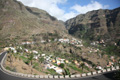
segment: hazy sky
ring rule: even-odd
[[[85,13],[89,11],[100,9],[113,9],[119,7],[120,7],[120,0],[17,0],[20,1],[25,5],[32,7],[36,7],[40,9],[42,9],[46,11],[51,15],[55,17],[60,20],[66,21],[68,19],[75,17],[76,15]]]

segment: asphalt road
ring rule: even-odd
[[[5,72],[1,69],[1,65],[0,68],[0,80],[117,80],[113,78],[113,75],[116,74],[114,73],[118,71],[113,71],[108,73],[100,74],[98,75],[85,77],[73,79],[37,79],[31,78],[33,79],[22,77],[16,76],[9,74]],[[2,59],[6,53],[4,53],[0,55],[0,63]]]

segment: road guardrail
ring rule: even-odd
[[[6,53],[1,62],[1,68],[6,72],[10,74],[22,77],[31,78],[55,78],[56,79],[61,78],[59,79],[64,78],[77,78],[89,76],[95,75],[103,73],[112,71],[117,70],[119,70],[120,68],[120,66],[111,67],[106,69],[96,71],[92,72],[85,73],[72,75],[64,75],[66,76],[60,75],[38,75],[26,74],[15,72],[10,71],[4,68],[6,67],[2,66],[5,64],[5,61],[7,57],[7,53]]]

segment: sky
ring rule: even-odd
[[[65,21],[76,16],[80,14],[84,14],[88,12],[89,11],[101,9],[114,9],[118,7],[120,7],[120,0],[17,0],[19,1],[23,3],[23,4],[27,6],[34,7],[45,10],[46,11],[51,15],[55,17],[59,20]]]

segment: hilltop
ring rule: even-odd
[[[103,9],[95,10],[88,12],[85,14],[81,14],[67,21],[66,21],[65,25],[66,23],[66,29],[68,30],[69,34],[70,34],[79,38],[93,40],[101,41],[99,40],[105,40],[105,42],[110,42],[115,41],[113,42],[118,42],[120,38],[120,22],[119,24],[120,20],[120,7],[112,10],[105,9],[105,10]]]
[[[46,11],[31,7],[26,6],[25,7],[22,3],[15,0],[1,0],[0,3],[0,20],[1,18],[0,25],[0,37],[1,41],[4,40],[6,41],[12,39],[12,40],[14,39],[18,40],[23,39],[31,39],[29,38],[33,35],[38,35],[42,33],[42,34],[53,33],[58,33],[60,37],[61,36],[67,35],[67,30],[65,28],[64,23],[58,20],[54,17],[50,15]]]

